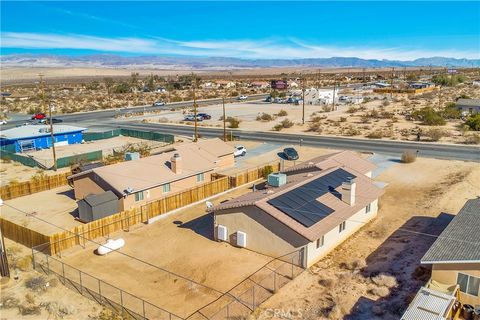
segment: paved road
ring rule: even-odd
[[[164,106],[154,106],[150,105],[129,107],[127,108],[122,108],[115,110],[113,109],[97,111],[76,113],[63,115],[54,115],[55,118],[61,119],[65,122],[69,122],[94,121],[100,121],[109,119],[113,119],[116,114],[133,112],[161,110],[169,110],[173,108],[178,109],[193,106],[193,101],[184,101],[180,102],[170,103]],[[203,106],[222,103],[221,97],[216,99],[200,100],[197,101],[198,106]],[[15,120],[10,122],[6,125],[2,125],[2,129],[7,129],[23,123],[27,120],[29,120],[29,116],[25,116],[25,120]],[[264,99],[270,94],[256,94],[248,97],[247,101],[251,101]],[[226,103],[239,102],[235,97],[231,98],[226,98]]]
[[[418,151],[420,156],[425,157],[474,161],[480,161],[480,148],[475,146],[455,145],[439,144],[381,140],[356,139],[339,137],[330,137],[300,134],[290,134],[269,132],[234,130],[228,130],[228,132],[241,139],[265,142],[276,144],[289,144],[298,145],[302,139],[302,145],[336,149],[342,149],[373,152],[399,156],[403,151],[407,150]],[[126,121],[122,123],[112,124],[113,127],[138,129],[156,131],[182,136],[187,136],[191,137],[193,134],[193,126],[189,126],[147,123],[142,123],[131,121]],[[199,134],[204,137],[222,137],[224,131],[219,128],[212,128],[198,127]]]

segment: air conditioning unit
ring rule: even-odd
[[[286,184],[287,180],[287,178],[286,174],[280,173],[272,173],[268,175],[267,179],[268,185],[275,187],[279,187]]]
[[[228,237],[228,231],[227,227],[222,225],[218,225],[217,230],[217,239],[223,241],[227,241]]]
[[[245,232],[237,231],[237,246],[245,248],[246,246],[247,236]]]

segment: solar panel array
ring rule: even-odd
[[[270,205],[283,212],[306,227],[310,227],[332,213],[334,210],[327,206],[315,200],[328,192],[336,194],[335,188],[339,187],[342,183],[357,177],[353,174],[342,169],[336,169],[336,170],[323,176],[267,201]]]

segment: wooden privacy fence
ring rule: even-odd
[[[71,175],[71,172],[64,173],[50,176],[46,175],[38,177],[33,178],[28,181],[11,183],[7,185],[0,187],[0,198],[3,200],[7,200],[43,191],[48,190],[62,186],[68,184],[67,177]]]
[[[247,183],[252,182],[261,178],[266,178],[270,173],[274,172],[278,172],[280,169],[280,161],[276,161],[251,169],[246,170],[246,171],[230,176],[230,184],[231,188],[240,186]]]
[[[47,243],[50,241],[50,237],[46,235],[40,233],[23,226],[2,218],[0,217],[1,228],[4,236],[5,237],[28,247],[32,247]]]

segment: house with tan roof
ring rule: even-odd
[[[212,173],[218,170],[234,166],[233,148],[218,138],[180,145],[176,147],[173,151],[138,159],[90,169],[69,177],[70,184],[74,187],[75,199],[80,200],[89,195],[96,195],[111,191],[119,198],[119,210],[121,211],[140,206],[159,199],[167,195],[189,189],[203,183],[210,182]]]
[[[254,191],[223,203],[209,209],[214,215],[215,240],[225,241],[239,247],[243,247],[273,257],[281,257],[292,252],[298,252],[298,261],[292,261],[304,267],[309,267],[318,261],[377,215],[378,199],[384,191],[377,187],[370,178],[371,172],[375,166],[352,152],[342,152],[330,156],[313,159],[307,163],[290,168],[282,173],[269,176],[269,182],[255,187]]]

